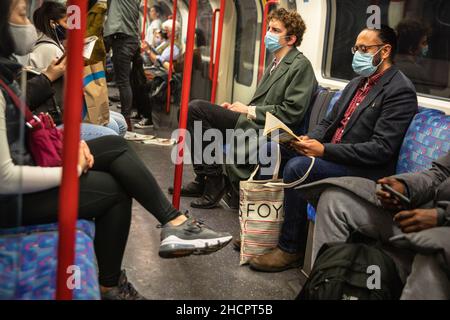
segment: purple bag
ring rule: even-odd
[[[0,80],[0,84],[6,91],[12,100],[14,104],[20,111],[24,113],[27,127],[29,128],[27,141],[29,150],[34,161],[37,166],[46,167],[57,167],[62,166],[63,134],[61,130],[57,128],[52,118],[49,114],[42,113],[37,116],[33,115],[26,105],[23,111],[21,107],[22,104],[20,100],[17,96],[1,78]]]

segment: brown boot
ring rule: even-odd
[[[259,257],[253,258],[250,262],[250,266],[253,270],[265,272],[279,272],[295,268],[298,268],[303,265],[304,258],[303,254],[291,254],[283,251],[279,248],[275,248],[275,249],[268,253]]]

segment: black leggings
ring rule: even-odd
[[[95,220],[96,229],[94,245],[99,267],[99,279],[101,286],[112,287],[118,284],[123,256],[126,245],[130,226],[132,209],[132,198],[136,199],[145,209],[153,214],[163,225],[181,215],[179,211],[174,208],[162,192],[154,177],[127,142],[123,138],[116,136],[108,136],[87,142],[95,159],[94,168],[80,178],[79,219]],[[57,221],[59,187],[55,189],[23,196],[22,225],[29,225],[53,223]],[[11,200],[0,205],[2,212],[7,212],[11,215],[17,213],[16,201]],[[2,227],[6,227],[2,222]]]

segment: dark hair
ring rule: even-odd
[[[163,15],[163,10],[161,6],[157,4],[153,5],[152,7],[160,17]]]
[[[0,45],[0,56],[2,57],[9,58],[14,52],[14,41],[11,34],[10,29],[9,23],[11,8],[11,0],[0,0],[0,40],[1,38]]]
[[[278,20],[282,22],[284,26],[287,30],[287,36],[296,36],[297,40],[294,46],[298,46],[302,43],[304,34],[307,28],[300,14],[295,11],[289,11],[283,8],[274,10],[269,14],[267,21],[269,22],[272,20]]]
[[[67,15],[67,11],[66,6],[62,4],[57,2],[50,1],[48,2],[44,2],[41,7],[36,10],[33,15],[33,19],[36,29],[43,33],[55,41],[58,41],[54,28],[53,29],[49,21],[57,21],[63,18]]]
[[[411,54],[411,51],[416,51],[420,46],[422,38],[429,35],[430,31],[424,24],[416,20],[411,20],[407,19],[399,23],[397,27],[398,45],[398,52],[401,54]]]
[[[383,44],[387,44],[391,46],[392,47],[391,52],[389,59],[393,62],[394,62],[397,51],[398,46],[397,41],[397,36],[395,30],[390,27],[386,25],[381,25],[379,29],[377,28],[373,29],[369,28],[366,30],[372,30],[377,32],[379,38]]]
[[[197,48],[199,47],[206,46],[206,42],[207,43],[205,34],[202,29],[197,28],[195,31],[196,37],[196,44]]]

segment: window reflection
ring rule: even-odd
[[[450,98],[450,1],[440,0],[416,0],[394,1],[382,0],[377,2],[381,9],[381,23],[389,25],[398,32],[399,40],[399,49],[396,64],[414,83],[419,94],[430,95],[443,98]],[[334,38],[328,39],[329,43],[328,49],[332,51],[330,55],[331,59],[327,65],[330,66],[325,75],[332,78],[350,80],[355,76],[351,67],[352,56],[350,50],[358,34],[366,25],[368,16],[366,12],[368,6],[372,5],[374,1],[330,0],[328,4],[330,9],[335,10],[336,20],[334,25],[330,24],[328,32]],[[330,32],[332,27],[335,33]]]

